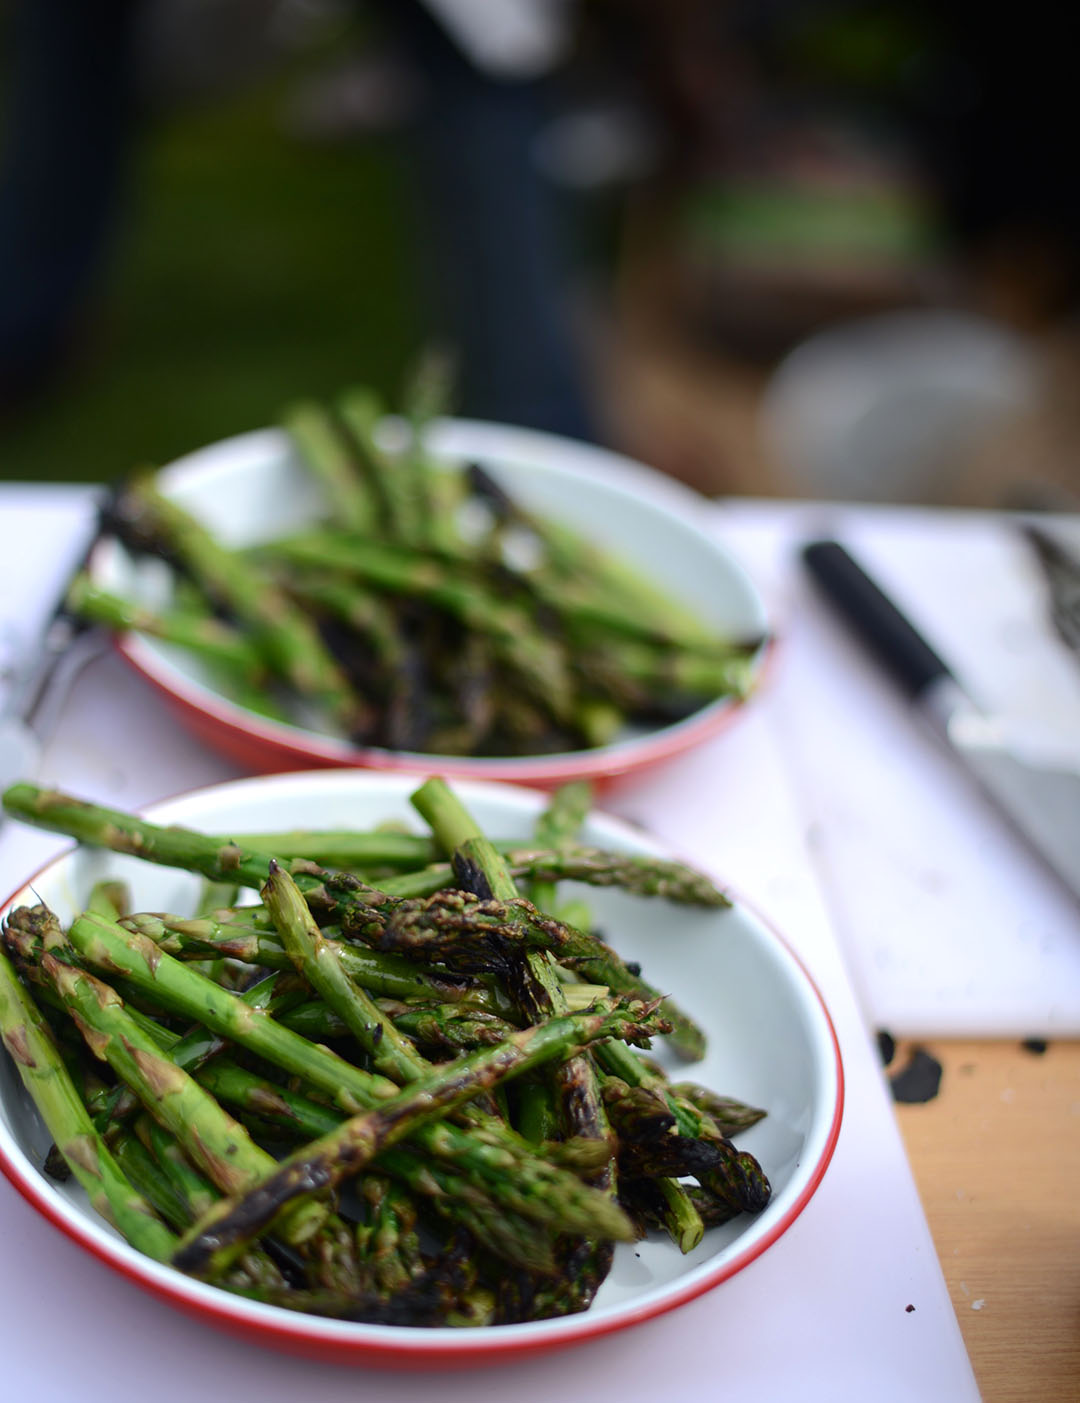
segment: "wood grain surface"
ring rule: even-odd
[[[926,1046],[944,1067],[938,1096],[926,1103],[897,1106],[898,1118],[951,1297],[985,1403],[1076,1403],[1080,1398],[1080,1042],[1052,1042],[1041,1052],[1014,1042],[941,1042]],[[913,1049],[901,1044],[888,1068],[891,1075],[902,1069]]]

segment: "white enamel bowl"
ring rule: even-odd
[[[781,938],[741,903],[725,911],[696,911],[604,890],[582,888],[609,940],[630,960],[639,960],[653,985],[671,993],[704,1026],[710,1043],[705,1061],[684,1067],[682,1075],[765,1108],[768,1116],[737,1140],[762,1162],[775,1191],[766,1211],[707,1232],[703,1243],[686,1257],[659,1235],[632,1247],[618,1246],[612,1271],[587,1313],[556,1320],[469,1330],[387,1327],[321,1319],[247,1301],[183,1276],[136,1253],[89,1209],[81,1190],[46,1179],[39,1169],[48,1140],[8,1058],[0,1053],[0,1167],[30,1203],[67,1235],[111,1267],[182,1310],[268,1345],[336,1360],[427,1368],[474,1364],[567,1345],[629,1326],[672,1309],[725,1281],[779,1240],[811,1198],[824,1174],[839,1132],[843,1100],[841,1059],[828,1013],[806,972]],[[148,809],[151,819],[220,832],[353,824],[363,829],[385,819],[416,821],[407,799],[416,781],[406,776],[327,770],[244,780],[195,792]],[[77,849],[57,859],[32,877],[33,891],[67,920],[79,909],[92,883],[107,874],[128,878],[137,908],[181,911],[197,894],[196,878],[101,852]],[[454,786],[490,835],[526,838],[544,797],[538,793],[507,785],[461,782]],[[663,856],[665,850],[615,819],[595,813],[583,833],[589,844]],[[27,884],[8,905],[36,900]]]
[[[669,478],[612,453],[532,431],[467,421],[443,421],[431,430],[432,453],[449,462],[480,462],[519,501],[631,560],[725,636],[751,639],[766,636],[768,625],[764,605],[749,578],[721,544],[702,527],[707,501]],[[199,660],[177,647],[129,634],[119,641],[125,659],[166,697],[189,729],[248,768],[262,773],[311,766],[344,766],[429,772],[548,786],[574,778],[603,778],[644,768],[688,749],[720,730],[739,713],[739,702],[721,698],[675,724],[626,732],[606,746],[554,755],[491,757],[439,756],[356,746],[345,739],[257,715],[216,690]],[[318,518],[323,503],[318,485],[298,462],[283,431],[263,430],[222,441],[174,462],[160,473],[161,489],[206,523],[229,545],[248,545],[299,529]],[[98,582],[148,602],[157,602],[163,581],[159,562],[134,563],[124,548],[109,540],[96,549],[90,568]],[[763,645],[754,661],[756,682],[768,650]]]

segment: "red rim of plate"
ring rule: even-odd
[[[557,1338],[541,1332],[550,1322],[488,1327],[482,1332],[461,1330],[461,1343],[436,1340],[433,1331],[418,1329],[410,1340],[349,1339],[333,1330],[345,1324],[260,1305],[256,1316],[228,1293],[191,1280],[147,1258],[128,1263],[124,1254],[134,1251],[126,1243],[98,1240],[91,1219],[70,1221],[43,1192],[41,1179],[10,1158],[0,1142],[0,1170],[23,1198],[62,1233],[127,1280],[194,1317],[236,1335],[289,1352],[334,1362],[419,1370],[493,1363],[583,1343],[663,1315],[715,1288],[755,1261],[791,1227],[815,1194],[833,1157],[842,1124],[845,1096],[845,1079],[839,1040],[825,1001],[802,959],[776,927],[751,904],[735,894],[734,901],[765,928],[798,969],[813,994],[828,1032],[836,1081],[835,1104],[823,1147],[810,1175],[797,1197],[764,1235],[711,1271],[706,1271],[659,1300],[619,1308],[618,1314],[590,1317],[589,1312],[563,1319]],[[62,852],[44,864],[0,905],[5,911],[19,893],[36,883],[48,868],[69,854]],[[623,827],[636,840],[641,835],[613,815],[603,814],[604,821]],[[154,1275],[159,1269],[176,1278],[177,1286]],[[279,1318],[270,1323],[260,1317],[269,1309]],[[171,797],[177,799],[198,793],[197,788]]]

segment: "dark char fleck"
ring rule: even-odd
[[[886,1029],[879,1029],[876,1035],[877,1043],[883,1066],[889,1066],[895,1054],[896,1044],[894,1037]]]
[[[925,1103],[935,1098],[939,1092],[942,1073],[942,1064],[923,1048],[915,1048],[905,1066],[889,1078],[894,1100],[908,1104]]]

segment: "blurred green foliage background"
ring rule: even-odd
[[[290,76],[277,73],[231,94],[171,112],[144,129],[136,151],[129,203],[101,291],[70,368],[41,398],[0,420],[0,478],[31,480],[108,480],[140,463],[163,462],[216,439],[272,422],[281,405],[298,394],[329,394],[355,381],[369,382],[393,398],[422,337],[407,173],[391,136],[318,143],[286,133],[280,115]]]

